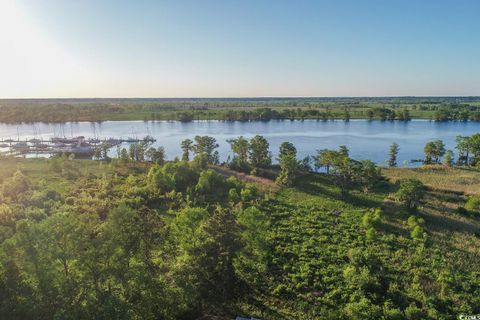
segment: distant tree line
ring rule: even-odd
[[[0,122],[8,123],[33,122],[101,121],[108,120],[142,120],[146,121],[173,120],[184,122],[199,120],[244,121],[297,120],[312,119],[322,121],[337,119],[349,120],[353,118],[408,121],[412,118],[422,118],[437,121],[480,121],[480,99],[475,97],[443,98],[415,98],[336,98],[324,99],[320,98],[276,99],[132,99],[97,99],[77,100],[73,99],[19,100],[0,100]]]

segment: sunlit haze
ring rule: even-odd
[[[479,1],[212,1],[134,1],[0,0],[0,98],[115,97],[229,97],[262,96],[384,96],[417,95],[480,95],[480,44],[477,40],[480,24],[477,15],[480,9]]]

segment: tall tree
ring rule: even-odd
[[[298,171],[298,165],[299,167],[298,161],[296,157],[297,151],[295,147],[292,143],[288,142],[283,142],[280,147],[279,154],[277,158],[280,168],[281,169],[276,181],[278,184],[283,185],[290,186]]]
[[[342,195],[346,195],[349,189],[353,188],[355,183],[357,182],[357,177],[361,171],[362,167],[360,162],[354,160],[345,155],[345,152],[339,151],[336,157],[333,158],[332,167],[333,182],[340,188]]]
[[[396,167],[397,165],[397,157],[399,149],[399,145],[395,142],[391,144],[389,151],[389,158],[388,163],[389,167]]]
[[[177,273],[186,279],[183,280],[191,290],[198,293],[198,297],[200,304],[199,309],[207,309],[214,305],[220,305],[225,301],[234,296],[238,286],[234,266],[234,259],[242,248],[242,244],[239,232],[240,231],[233,212],[227,209],[219,208],[211,215],[205,209],[195,208],[186,208],[177,215],[172,224],[172,230],[178,245],[177,249],[180,254],[177,257],[179,267]]]
[[[130,158],[134,161],[144,161],[145,159],[145,153],[148,147],[148,143],[144,141],[140,142],[138,142],[130,144],[129,148],[129,152]]]
[[[239,137],[235,139],[230,139],[226,141],[230,144],[230,145],[235,157],[242,163],[247,163],[248,157],[248,140],[247,140],[242,136]]]
[[[458,151],[458,165],[469,165],[469,161],[470,143],[470,137],[466,136],[462,136],[458,135],[456,138],[456,148]]]
[[[433,155],[435,151],[435,145],[433,142],[429,142],[425,145],[424,150],[425,157],[424,162],[426,164],[431,164],[433,161]]]
[[[380,179],[381,175],[380,169],[370,160],[363,160],[359,162],[361,163],[360,171],[358,173],[358,180],[364,191],[366,193],[371,190]]]
[[[317,155],[314,157],[315,165],[316,168],[325,168],[327,175],[330,174],[330,169],[333,164],[335,158],[339,156],[340,156],[339,152],[335,150],[323,149],[317,151]]]
[[[130,159],[129,154],[126,148],[121,148],[120,152],[119,153],[119,157],[122,161],[123,162],[128,162]]]
[[[445,154],[445,146],[442,140],[436,140],[427,143],[424,148],[425,158],[424,162],[426,163],[424,164],[438,163],[440,162],[440,158]]]
[[[145,152],[145,154],[149,160],[157,164],[162,165],[165,163],[165,151],[164,147],[161,146],[157,148],[151,147]]]
[[[232,299],[237,291],[238,280],[235,274],[234,265],[234,260],[243,245],[240,240],[239,227],[235,217],[234,212],[228,209],[218,208],[206,223],[203,229],[207,237],[205,244],[201,250],[201,254],[199,255],[204,277],[200,291],[208,304],[214,302]]]
[[[190,139],[186,139],[181,142],[182,156],[182,160],[185,161],[189,161],[190,159],[190,153],[192,152],[193,148],[193,141]]]
[[[477,133],[470,136],[468,146],[472,155],[471,164],[472,165],[477,165],[480,161],[480,133]]]
[[[280,145],[279,150],[279,154],[277,160],[278,160],[288,154],[293,154],[296,156],[297,151],[295,146],[290,142],[284,142]]]
[[[209,163],[218,163],[218,151],[214,150],[220,146],[216,143],[216,139],[212,137],[208,136],[195,136],[195,144],[193,147],[194,152],[198,155],[203,153],[207,155],[207,159]]]
[[[257,135],[251,139],[248,146],[249,150],[249,156],[250,164],[254,167],[266,168],[270,166],[272,162],[271,156],[269,150],[269,143],[263,136]]]

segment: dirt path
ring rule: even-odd
[[[223,175],[227,177],[234,176],[241,181],[253,183],[257,184],[261,189],[266,189],[270,191],[276,190],[277,186],[274,181],[266,178],[254,176],[228,169],[229,168],[219,166],[211,165],[210,167],[218,173]]]

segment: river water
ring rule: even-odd
[[[297,148],[299,158],[315,154],[317,149],[336,148],[340,145],[346,145],[350,150],[351,157],[358,159],[369,159],[381,165],[387,162],[389,145],[393,142],[399,143],[400,149],[398,160],[400,166],[409,166],[409,160],[423,158],[423,149],[426,142],[438,139],[443,140],[447,148],[455,151],[455,136],[460,135],[469,135],[480,132],[480,122],[436,122],[425,120],[413,120],[408,122],[396,121],[384,121],[352,120],[348,122],[342,121],[327,121],[307,120],[303,121],[273,120],[265,122],[258,121],[250,122],[197,121],[186,123],[171,121],[158,121],[154,122],[132,121],[78,122],[57,124],[49,123],[19,124],[8,124],[0,123],[0,139],[17,139],[22,140],[34,138],[49,139],[56,136],[69,137],[82,135],[88,138],[124,138],[133,137],[142,138],[148,134],[157,139],[155,146],[164,146],[169,160],[181,155],[180,142],[187,138],[193,139],[195,135],[207,135],[215,137],[220,145],[219,150],[222,160],[232,153],[226,140],[240,136],[250,138],[256,135],[262,135],[269,141],[271,152],[275,156],[281,143],[290,140]],[[112,155],[116,154],[116,150],[111,150]]]

